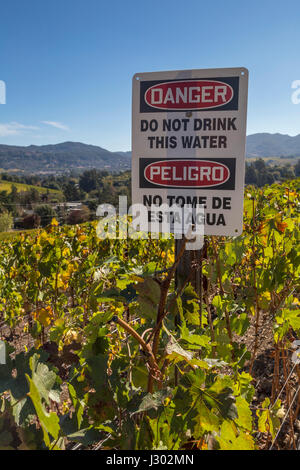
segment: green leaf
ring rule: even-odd
[[[159,284],[151,278],[146,278],[145,281],[136,285],[136,290],[139,294],[137,300],[139,304],[139,309],[142,315],[152,319],[156,318],[158,305],[159,303],[161,293]]]
[[[212,305],[215,307],[216,307],[218,315],[221,315],[223,312],[223,303],[224,303],[221,296],[219,295],[215,295],[212,301]]]
[[[193,349],[198,350],[202,347],[206,349],[211,341],[211,340],[210,336],[203,334],[192,334],[186,326],[184,323],[180,328],[181,332],[181,340],[183,340],[188,345],[189,349]]]
[[[50,403],[50,399],[58,403],[60,402],[60,396],[57,390],[52,390],[57,380],[57,376],[54,371],[50,371],[47,365],[43,363],[39,362],[39,354],[34,354],[30,359],[30,365],[32,372],[32,379],[34,382],[42,399],[48,404]]]
[[[100,293],[96,290],[94,291],[93,295],[97,300],[99,302],[110,302],[115,301],[122,302],[126,302],[126,301],[125,297],[121,295],[120,290],[117,288],[112,288]]]
[[[67,435],[68,440],[72,441],[73,442],[77,442],[83,444],[84,446],[88,446],[97,442],[101,440],[101,431],[97,430],[91,426],[91,427],[80,430],[71,434]]]
[[[224,421],[221,427],[220,437],[216,437],[220,445],[220,450],[254,450],[255,448],[253,438],[249,434],[241,432],[240,434],[237,434],[233,424],[227,421]]]
[[[191,284],[188,284],[184,290],[181,296],[183,313],[184,318],[187,323],[194,325],[200,325],[199,308],[199,298]]]
[[[202,399],[197,405],[197,417],[193,419],[196,423],[194,431],[196,438],[202,437],[204,432],[216,432],[219,430],[219,426],[220,420],[217,415],[210,410]]]
[[[68,385],[69,392],[75,412],[76,419],[77,421],[77,425],[78,429],[80,429],[83,417],[84,407],[84,402],[78,399],[74,388],[70,382]]]
[[[145,415],[141,424],[137,439],[137,450],[151,450],[153,446],[154,436],[151,426],[149,422],[149,418]]]
[[[243,336],[246,331],[249,325],[249,321],[248,317],[246,313],[242,313],[238,315],[235,314],[231,316],[230,323],[232,331],[236,332],[238,335]]]
[[[193,357],[193,353],[189,351],[183,349],[174,338],[175,337],[171,336],[166,346],[165,352],[167,357],[170,361],[177,362],[181,360],[190,361],[191,361]]]
[[[42,403],[40,394],[38,389],[33,380],[26,374],[30,389],[28,394],[32,401],[34,406],[41,425],[43,430],[44,438],[45,443],[48,448],[50,447],[50,442],[49,433],[55,440],[58,439],[60,430],[59,419],[56,413],[52,412],[48,413],[45,409]]]
[[[165,399],[172,396],[171,389],[167,389],[158,391],[153,393],[154,394],[149,393],[141,395],[141,396],[136,398],[129,403],[128,408],[133,414],[151,410],[152,409],[157,410],[161,406],[163,406]],[[133,407],[134,404],[134,409]]]
[[[239,426],[249,431],[253,430],[252,429],[252,414],[248,403],[245,398],[244,399],[240,396],[236,397],[236,403],[238,415],[238,417],[235,421],[238,425]]]
[[[270,399],[267,397],[261,405],[263,409],[262,411],[258,410],[257,412],[258,418],[258,428],[260,432],[266,432],[271,434],[274,439],[276,432],[280,425],[280,419],[276,416],[277,408],[274,409],[270,408]],[[280,403],[278,401],[278,407],[280,407]]]
[[[107,368],[107,361],[108,359],[106,355],[98,354],[100,355],[89,357],[87,360],[87,368],[94,387],[98,392],[106,384],[107,380],[107,376],[106,372]]]

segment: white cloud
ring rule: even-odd
[[[42,121],[42,123],[59,129],[64,130],[69,130],[69,127],[66,125],[60,122],[54,121]]]
[[[17,122],[12,122],[10,123],[0,124],[0,137],[6,137],[6,136],[22,134],[25,131],[36,130],[39,128],[35,126],[29,126],[21,124]]]

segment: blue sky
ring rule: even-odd
[[[245,66],[250,72],[248,116],[248,134],[259,132],[279,132],[292,135],[300,134],[300,104],[296,105],[291,102],[291,85],[294,80],[300,80],[300,2],[295,0],[278,1],[272,0],[215,0],[210,2],[201,0],[138,0],[112,0],[104,2],[100,0],[5,0],[0,3],[0,80],[5,81],[7,88],[7,103],[0,106],[0,143],[23,145],[56,143],[69,140],[99,145],[110,150],[129,150],[131,137],[131,77],[137,72],[202,68]]]

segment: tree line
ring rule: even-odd
[[[252,162],[246,164],[245,180],[245,184],[249,184],[258,187],[262,187],[266,185],[276,183],[280,183],[286,180],[290,180],[296,177],[300,176],[300,157],[295,165],[286,164],[284,165],[274,165],[266,164],[265,160],[260,158]]]
[[[67,174],[33,175],[17,175],[5,172],[0,175],[0,181],[11,183],[11,191],[0,190],[0,232],[12,229],[30,229],[48,225],[54,217],[61,224],[74,224],[86,222],[94,219],[97,206],[103,203],[118,204],[119,195],[127,196],[129,205],[131,201],[131,171],[112,173],[103,170],[89,169],[81,173],[71,172]],[[294,166],[289,164],[281,165],[269,165],[262,159],[258,159],[252,162],[246,163],[245,184],[261,187],[300,176],[300,158]],[[21,190],[17,188],[16,183],[33,186]]]
[[[97,206],[102,203],[117,204],[119,195],[127,195],[130,203],[131,189],[131,172],[114,173],[93,169],[85,171],[79,175],[75,173],[71,173],[63,175],[49,175],[45,176],[33,175],[13,175],[9,173],[1,173],[0,178],[1,182],[11,183],[11,190],[0,190],[0,232],[7,231],[12,228],[19,229],[30,229],[48,225],[54,217],[62,224],[74,224],[86,222],[94,219]],[[26,187],[18,188],[16,184],[33,185],[36,187]]]

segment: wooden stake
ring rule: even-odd
[[[190,282],[199,297],[199,309],[200,325],[202,325],[202,304],[203,292],[207,287],[206,277],[202,275],[202,267],[203,259],[207,259],[207,247],[206,242],[200,250],[185,250],[180,260],[176,270],[175,279],[175,287],[177,292],[185,287],[184,286]],[[182,240],[175,240],[175,259],[177,259],[179,253],[182,245]],[[175,385],[177,387],[179,375],[177,366],[175,366]],[[180,326],[180,319],[178,314],[175,319],[175,325]]]

